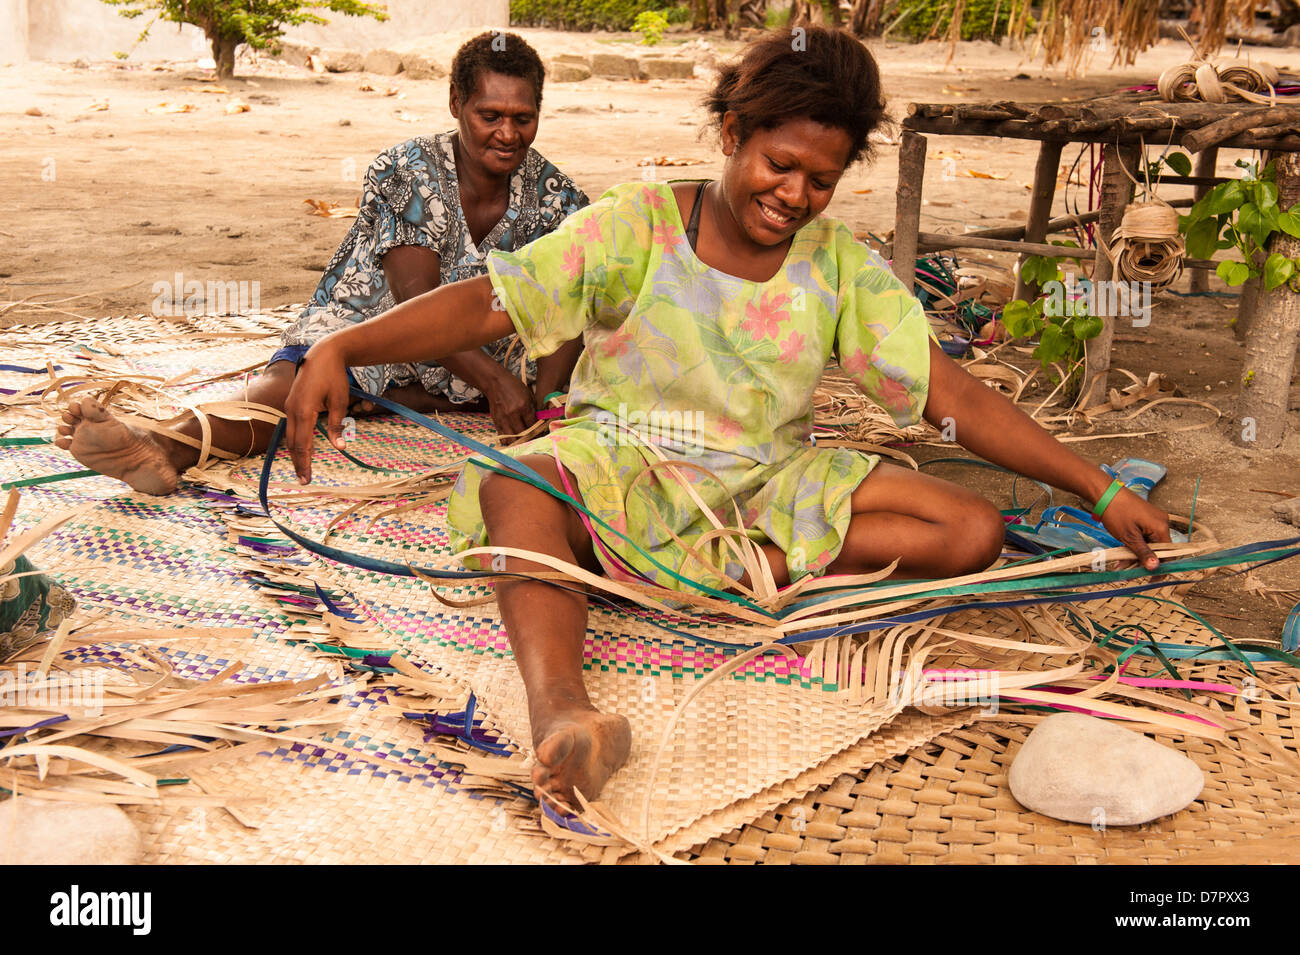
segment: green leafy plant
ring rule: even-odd
[[[946,36],[949,30],[955,6],[951,0],[900,0],[889,12],[896,12],[900,30],[914,40]],[[1006,35],[1013,16],[1012,4],[1006,0],[968,0],[963,4],[960,28],[961,40],[994,39]]]
[[[1300,238],[1300,202],[1283,211],[1279,206],[1274,164],[1270,162],[1258,173],[1256,165],[1239,159],[1236,164],[1245,170],[1242,178],[1218,184],[1190,209],[1187,215],[1179,217],[1180,229],[1185,238],[1187,254],[1194,258],[1210,259],[1218,250],[1236,249],[1241,259],[1227,259],[1217,264],[1216,273],[1229,286],[1239,286],[1252,277],[1262,277],[1265,289],[1272,290],[1286,282],[1293,291],[1300,292],[1300,257],[1291,258],[1277,252],[1267,253],[1266,248],[1271,237],[1277,232]]]
[[[1192,169],[1192,163],[1187,154],[1180,152],[1174,152],[1147,163],[1146,176],[1147,181],[1155,181],[1163,175],[1166,166],[1178,176],[1190,176]]]
[[[278,39],[284,35],[284,27],[306,23],[325,24],[327,20],[314,11],[319,10],[353,16],[368,16],[383,21],[389,17],[381,5],[351,0],[206,0],[101,0],[118,8],[119,15],[133,19],[152,12],[153,18],[141,33],[138,42],[143,41],[157,20],[196,25],[203,30],[211,46],[219,78],[233,77],[235,52],[239,44],[246,44],[254,48],[278,50]]]
[[[1049,374],[1053,363],[1062,362],[1070,370],[1067,391],[1077,384],[1078,373],[1076,369],[1084,354],[1084,342],[1099,334],[1103,326],[1103,318],[1089,314],[1087,296],[1074,299],[1067,296],[1059,257],[1029,256],[1021,265],[1020,274],[1027,282],[1050,289],[1049,294],[1031,301],[1011,300],[1004,308],[1001,319],[1009,335],[1015,338],[1039,338],[1033,354]],[[1053,244],[1077,248],[1077,243],[1066,241]]]
[[[685,22],[690,19],[689,7],[674,0],[510,0],[510,21],[512,25],[549,27],[568,30],[600,30],[623,31],[632,30],[638,14],[647,11],[659,11],[669,24]]]
[[[661,42],[664,33],[668,26],[668,19],[661,13],[656,11],[648,10],[638,14],[632,25],[632,30],[642,35],[641,44],[649,46],[656,45]]]

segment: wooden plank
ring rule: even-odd
[[[1089,249],[1078,250],[1051,244],[989,238],[974,233],[958,234],[918,232],[918,249],[921,253],[960,248],[970,248],[1029,255],[1039,255],[1055,257],[1075,257],[1087,260],[1095,257],[1097,251]],[[1184,259],[1184,268],[1214,270],[1219,263],[1213,260]]]
[[[893,242],[893,272],[911,292],[915,286],[915,268],[927,142],[926,137],[910,130],[904,130],[901,135],[898,156],[898,179],[896,193],[896,218]]]
[[[1103,151],[1103,170],[1100,203],[1101,214],[1098,225],[1098,244],[1108,244],[1120,223],[1124,209],[1133,200],[1134,181],[1144,149],[1134,144],[1107,144]],[[1101,333],[1085,343],[1084,385],[1077,404],[1081,407],[1104,403],[1108,392],[1107,381],[1116,316],[1102,315],[1103,321]],[[1100,286],[1113,278],[1113,264],[1107,255],[1099,251],[1093,274],[1094,285]],[[1109,304],[1113,296],[1097,295],[1098,303]]]
[[[1193,178],[1205,180],[1214,178],[1217,167],[1218,147],[1211,145],[1197,154]],[[1200,269],[1192,273],[1189,279],[1189,290],[1194,293],[1208,291],[1208,275]],[[1197,183],[1194,195],[1197,202],[1206,195],[1212,186],[1209,182]]]
[[[1041,142],[1037,160],[1024,239],[1029,243],[1042,243],[1046,238],[1052,204],[1054,200],[1058,165],[1064,142],[1057,140]],[[1038,296],[1038,289],[1036,285],[1026,282],[1018,273],[1014,298],[1031,301]],[[1026,256],[1022,256],[1019,264],[1023,266]]]

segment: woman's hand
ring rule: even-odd
[[[1123,489],[1113,498],[1103,513],[1101,520],[1107,530],[1132,550],[1146,569],[1152,572],[1158,568],[1159,560],[1148,546],[1148,542],[1171,542],[1168,515],[1128,489]]]
[[[532,390],[516,378],[503,371],[500,375],[495,375],[485,391],[489,404],[489,410],[497,430],[503,437],[521,434],[536,425],[536,407]]]
[[[298,370],[285,404],[287,423],[286,439],[296,474],[301,484],[310,484],[313,432],[318,415],[323,412],[327,415],[327,437],[336,448],[343,449],[342,422],[348,410],[349,392],[347,366],[340,352],[330,345],[328,337],[310,348]]]

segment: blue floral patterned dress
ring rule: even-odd
[[[439,253],[441,285],[485,274],[487,256],[491,251],[515,251],[556,228],[567,216],[589,204],[587,196],[571,180],[532,148],[510,178],[508,211],[478,245],[474,243],[461,205],[454,150],[455,130],[430,137],[417,137],[379,154],[366,173],[359,215],[331,260],[308,307],[281,338],[285,347],[309,346],[331,332],[382,313],[396,305],[381,264],[385,254],[397,246],[421,246]],[[482,394],[438,364],[368,366],[350,369],[362,388],[379,395],[386,387],[420,381],[427,390],[460,404],[477,400]],[[525,361],[530,381],[536,371],[513,335],[484,348],[491,357],[517,377]]]

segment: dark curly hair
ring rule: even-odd
[[[812,26],[770,33],[745,47],[739,60],[721,67],[714,88],[703,100],[714,127],[720,129],[723,117],[729,110],[736,114],[742,144],[756,129],[773,129],[792,119],[807,119],[844,130],[851,138],[850,165],[872,154],[868,135],[884,121],[885,105],[877,63],[864,45],[847,32]]]
[[[541,107],[544,76],[544,67],[536,51],[519,35],[499,31],[483,32],[463,44],[456,53],[451,66],[451,85],[459,94],[463,103],[477,92],[479,77],[486,71],[530,80],[534,86],[537,108]]]

